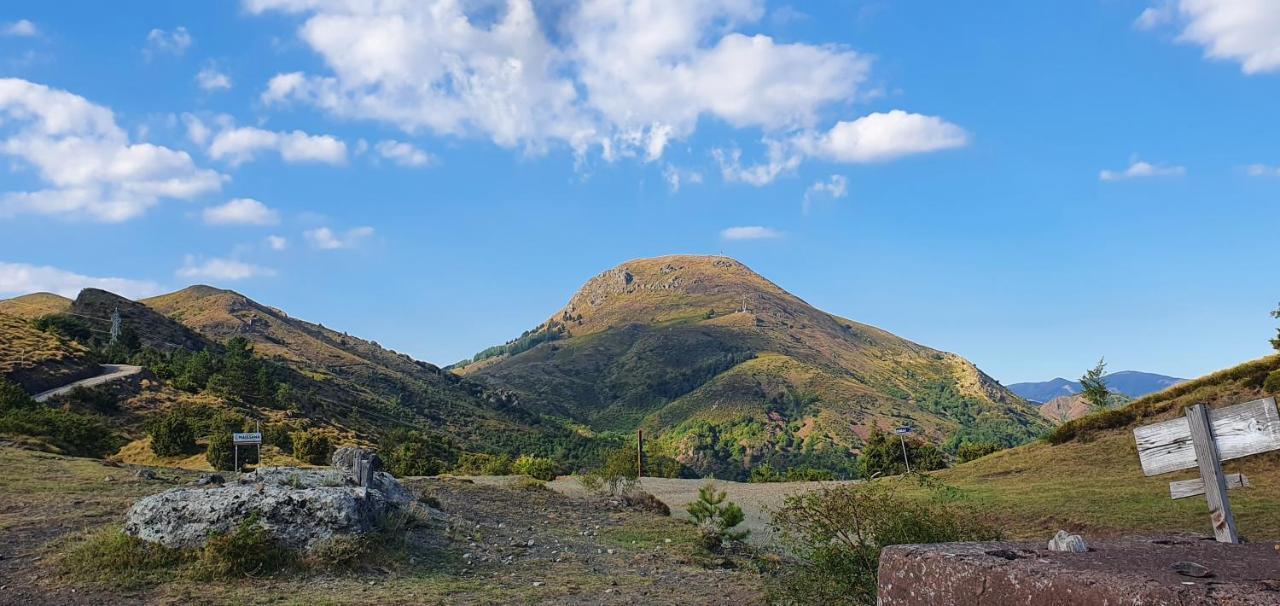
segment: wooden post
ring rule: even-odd
[[[1239,538],[1233,514],[1228,501],[1226,480],[1221,467],[1218,450],[1215,444],[1210,422],[1209,411],[1205,405],[1194,405],[1186,410],[1193,445],[1210,511],[1213,528],[1218,542],[1231,543],[1239,543]]]
[[[643,477],[644,473],[644,450],[643,433],[641,429],[637,429],[637,477]]]

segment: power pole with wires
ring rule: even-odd
[[[112,345],[116,344],[120,336],[122,328],[122,319],[119,313],[118,307],[116,307],[113,312],[111,318],[110,343]]]

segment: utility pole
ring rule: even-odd
[[[637,478],[644,476],[644,451],[643,432],[641,429],[637,429]]]

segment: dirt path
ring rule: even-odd
[[[67,393],[78,387],[92,387],[139,373],[143,368],[139,366],[114,364],[102,364],[102,373],[96,376],[76,381],[66,385],[42,392],[33,396],[34,400],[42,402],[61,394]]]
[[[770,517],[769,511],[781,507],[787,496],[851,482],[806,482],[746,483],[716,480],[717,489],[727,492],[728,500],[737,503],[746,515],[742,526],[752,531],[748,541],[756,545],[769,545],[772,541],[772,534],[769,527]],[[652,494],[670,507],[673,515],[680,519],[687,519],[686,506],[698,497],[699,488],[705,484],[707,480],[695,479],[641,478],[641,489]],[[547,485],[551,488],[567,496],[586,497],[587,493],[575,476],[564,476]],[[474,477],[477,482],[495,484],[511,481],[505,477]]]

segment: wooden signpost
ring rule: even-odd
[[[1199,468],[1201,479],[1170,482],[1170,494],[1173,499],[1205,494],[1215,535],[1219,542],[1238,543],[1239,537],[1227,496],[1227,490],[1248,487],[1250,482],[1241,474],[1224,475],[1220,464],[1224,461],[1280,449],[1280,417],[1274,397],[1212,410],[1202,404],[1188,407],[1185,417],[1136,428],[1134,434],[1143,471],[1148,477],[1186,469]]]

